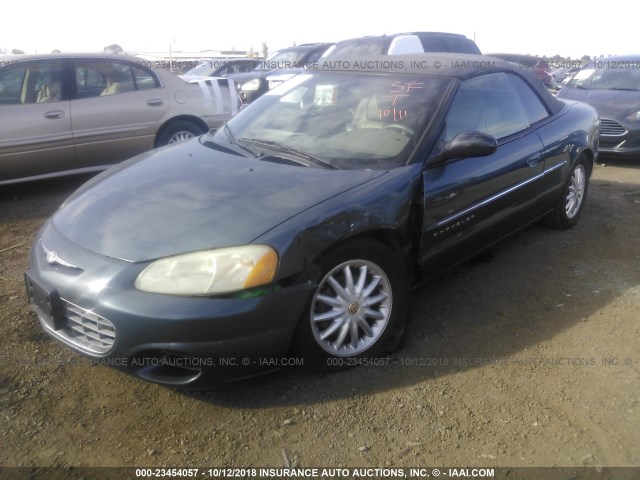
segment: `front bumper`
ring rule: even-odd
[[[247,298],[184,297],[152,294],[136,290],[133,285],[137,275],[148,263],[136,264],[105,257],[81,248],[62,237],[49,222],[32,246],[31,265],[25,276],[29,300],[46,332],[72,348],[103,363],[156,383],[185,387],[200,388],[252,376],[275,368],[287,354],[297,323],[308,303],[314,286],[308,283],[271,290],[258,296]]]
[[[599,147],[600,157],[613,158],[617,158],[640,159],[640,126],[623,123],[609,119],[601,119],[601,129],[599,141]]]
[[[599,158],[613,158],[636,159],[640,160],[640,146],[627,145],[624,141],[613,145],[600,143],[599,148]]]

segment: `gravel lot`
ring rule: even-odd
[[[87,176],[0,188],[0,466],[189,466],[282,467],[286,465],[339,467],[430,466],[446,467],[597,466],[640,466],[640,161],[596,166],[586,210],[577,228],[563,233],[536,226],[508,240],[489,254],[422,287],[413,297],[412,321],[403,347],[389,358],[388,365],[359,368],[332,375],[316,375],[298,367],[215,392],[188,394],[148,383],[91,362],[65,348],[44,334],[25,300],[22,275],[27,266],[30,243],[39,226]]]

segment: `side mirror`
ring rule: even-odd
[[[497,149],[497,142],[495,138],[490,135],[477,131],[462,131],[456,135],[453,139],[446,143],[443,154],[443,159],[458,158],[481,157],[493,154]]]

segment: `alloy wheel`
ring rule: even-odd
[[[565,210],[568,219],[573,219],[578,213],[582,204],[586,188],[586,169],[582,164],[578,164],[574,170],[570,181],[566,199],[566,206]]]
[[[392,290],[388,277],[378,265],[366,260],[350,260],[337,266],[327,273],[319,285],[312,303],[310,319],[313,335],[322,349],[334,356],[347,357],[358,355],[373,345],[381,336],[389,322],[392,309]]]

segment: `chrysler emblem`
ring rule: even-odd
[[[58,258],[57,256],[57,252],[53,251],[48,251],[46,255],[47,262],[51,264],[52,264],[56,263]]]
[[[50,250],[42,243],[42,247],[45,253],[47,262],[52,265],[56,264],[61,265],[66,267],[78,269],[76,266],[64,260],[59,257],[56,251]]]

